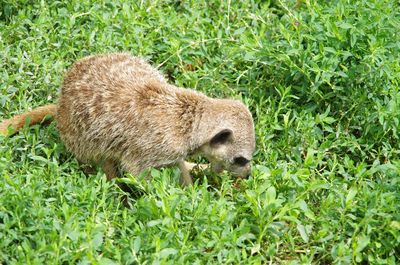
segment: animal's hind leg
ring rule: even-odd
[[[113,178],[118,177],[118,170],[117,163],[114,161],[110,159],[108,159],[103,162],[102,168],[104,172],[105,173],[108,180],[112,180]]]
[[[95,166],[93,166],[89,160],[79,157],[76,156],[77,161],[79,166],[81,170],[82,169],[85,174],[88,175],[96,174],[97,171]]]
[[[105,174],[106,174],[107,180],[112,180],[113,178],[120,177],[120,173],[118,169],[118,163],[111,159],[108,159],[103,162],[103,166],[102,167]],[[121,190],[125,192],[130,193],[132,192],[132,190],[127,184],[118,182],[117,184],[120,188]],[[123,200],[123,201],[126,206],[127,201],[127,197],[124,197]]]
[[[81,168],[86,175],[91,175],[96,174],[97,170],[96,169],[93,165],[86,163],[82,162],[78,160],[79,167]]]

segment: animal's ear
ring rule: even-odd
[[[224,129],[219,132],[211,139],[210,144],[210,145],[214,146],[224,144],[230,140],[232,138],[233,134],[232,130],[228,129]]]

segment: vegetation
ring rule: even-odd
[[[250,179],[237,181],[227,174],[221,176],[199,173],[193,187],[181,188],[178,183],[179,169],[151,170],[152,180],[148,181],[127,174],[121,181],[129,183],[137,192],[129,197],[130,209],[120,204],[123,193],[115,183],[107,182],[101,170],[88,177],[61,142],[55,124],[27,128],[13,137],[0,139],[0,263],[9,264],[276,264],[395,264],[400,262],[400,151],[399,130],[400,106],[400,4],[393,0],[327,1],[302,0],[238,1],[127,1],[121,0],[87,1],[44,1],[13,0],[0,2],[0,119],[55,101],[64,71],[77,59],[87,55],[115,51],[126,51],[145,57],[164,72],[173,83],[204,92],[211,96],[241,98],[250,107],[256,123],[257,149]]]

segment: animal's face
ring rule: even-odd
[[[208,106],[206,114],[204,114],[201,126],[206,129],[202,134],[207,134],[204,138],[205,142],[201,146],[200,151],[209,161],[214,172],[218,173],[225,169],[229,171],[236,177],[247,177],[251,172],[251,167],[250,163],[255,149],[255,135],[253,119],[251,114],[247,107],[241,102],[237,100],[221,99],[216,99]]]
[[[210,162],[212,170],[217,173],[218,173],[225,169],[231,172],[234,176],[243,178],[249,176],[251,171],[251,167],[250,162],[255,149],[255,136],[253,127],[251,122],[251,126],[244,130],[239,130],[223,129],[212,138],[207,144],[203,146],[202,151]]]

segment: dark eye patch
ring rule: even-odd
[[[236,165],[240,166],[244,166],[251,161],[249,161],[249,160],[241,156],[239,157],[234,158],[233,164],[234,163]]]

